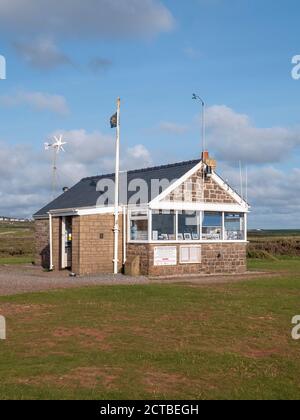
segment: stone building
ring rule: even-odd
[[[246,271],[247,219],[249,206],[215,171],[215,163],[205,151],[201,160],[191,161],[122,173],[120,182],[119,251],[118,262],[120,273],[129,262],[136,258],[138,262],[141,275],[160,276],[194,274],[239,273]],[[54,270],[68,269],[78,275],[88,275],[102,273],[113,273],[114,247],[114,174],[83,179],[77,184],[34,215],[36,230],[36,263]]]

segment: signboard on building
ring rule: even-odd
[[[154,266],[172,266],[177,265],[177,247],[155,247],[154,250]]]

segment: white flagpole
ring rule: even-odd
[[[119,240],[119,183],[120,149],[120,105],[121,101],[118,97],[117,104],[117,128],[116,151],[116,157],[115,180],[115,206],[114,217],[115,219],[114,226],[114,274],[118,274],[118,262]]]

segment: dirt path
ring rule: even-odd
[[[0,296],[5,296],[26,293],[68,288],[75,288],[89,286],[114,285],[127,285],[169,283],[188,283],[198,285],[218,284],[251,280],[263,277],[273,277],[277,274],[271,273],[248,273],[244,275],[208,276],[197,276],[170,278],[153,279],[144,277],[128,277],[121,275],[114,276],[112,275],[103,275],[88,277],[69,277],[68,272],[52,273],[43,272],[40,267],[34,267],[30,265],[19,265],[17,266],[0,266]]]

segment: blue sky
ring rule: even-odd
[[[299,150],[300,140],[299,109],[300,81],[291,79],[292,57],[300,53],[299,1],[219,0],[120,0],[87,0],[84,4],[76,0],[23,0],[24,10],[20,5],[20,0],[0,0],[0,53],[7,58],[7,79],[0,82],[0,107],[1,117],[0,136],[1,150],[0,214],[29,215],[48,201],[51,186],[49,156],[43,150],[43,144],[53,133],[63,132],[68,142],[66,155],[60,155],[60,186],[70,185],[82,176],[113,170],[113,133],[109,126],[109,119],[115,108],[115,99],[119,94],[122,99],[122,168],[130,168],[197,158],[200,154],[200,107],[191,98],[193,91],[206,98],[208,148],[218,161],[219,173],[239,189],[238,165],[240,159],[249,172],[249,199],[253,207],[251,227],[299,228],[300,186]],[[45,24],[43,13],[48,12],[49,17]],[[43,2],[44,12],[39,6]]]

